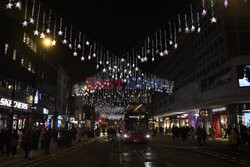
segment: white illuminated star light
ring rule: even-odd
[[[144,61],[147,61],[149,59],[146,57],[144,57]]]
[[[202,15],[202,16],[206,16],[207,15],[207,11],[204,9],[203,8]]]
[[[197,32],[200,33],[201,32],[201,28],[199,27],[198,26]]]
[[[22,24],[24,26],[22,27],[27,27],[28,22],[25,20],[24,20]]]
[[[99,65],[97,63],[96,69],[99,69]]]
[[[96,53],[93,53],[93,57],[95,58],[96,57]]]
[[[20,11],[21,9],[21,1],[18,1],[15,5],[15,7],[19,9]]]
[[[102,71],[105,72],[106,72],[106,71],[105,67]]]
[[[187,26],[185,29],[185,33],[189,33],[189,28]]]
[[[6,6],[6,9],[11,9],[13,5],[10,1]]]
[[[55,46],[56,44],[56,40],[54,38],[53,41],[51,43],[52,46]]]
[[[169,40],[169,44],[172,45],[173,43],[173,41],[171,40]]]
[[[81,49],[81,44],[78,44],[77,47],[79,49]]]
[[[152,61],[154,61],[155,60],[153,56]]]
[[[82,61],[86,60],[85,59],[82,55],[81,60]]]
[[[214,17],[211,18],[211,23],[216,23],[217,21],[218,20]]]
[[[165,50],[164,53],[164,55],[168,55],[168,50]]]
[[[177,49],[178,48],[178,44],[176,43],[175,42],[174,48]]]
[[[29,22],[32,24],[34,24],[34,19],[33,18],[29,18]]]
[[[138,55],[138,59],[141,59],[141,57],[142,56]]]
[[[77,52],[75,52],[77,51],[73,52],[73,56],[77,56]]]
[[[62,42],[63,44],[67,44],[67,40],[65,38]]]
[[[195,27],[196,26],[192,25],[191,30],[191,32],[194,32],[195,31]]]
[[[59,36],[62,36],[63,32],[60,30],[58,33]]]
[[[164,56],[163,52],[160,52],[160,55],[161,57]]]
[[[48,29],[50,28],[46,29],[46,33],[50,34],[50,29]]]
[[[38,30],[35,30],[34,33],[34,35],[38,35],[39,34]]]
[[[40,38],[44,39],[45,38],[45,34],[43,32],[40,34]]]
[[[137,67],[134,69],[137,71],[139,71],[139,68]]]
[[[179,34],[182,30],[180,27],[178,30]]]
[[[121,62],[124,62],[126,60],[123,58],[122,57]]]
[[[91,56],[89,54],[88,59],[89,60],[91,60]]]
[[[89,41],[86,41],[86,45],[89,45],[90,44]]]
[[[70,42],[69,47],[71,50],[72,48],[72,44]]]

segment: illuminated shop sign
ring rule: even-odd
[[[220,108],[216,108],[212,109],[212,112],[216,112],[225,111],[226,109],[226,107],[218,107]]]
[[[183,115],[178,115],[177,118],[187,118],[188,116],[188,114],[181,114]]]
[[[13,107],[19,109],[27,110],[28,108],[28,104],[20,102],[14,101]],[[12,107],[12,100],[11,100],[5,98],[1,98],[0,101],[0,106]]]
[[[49,112],[49,110],[45,108],[43,108],[43,114],[48,114]]]

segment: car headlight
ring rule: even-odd
[[[126,134],[123,135],[124,138],[128,138],[129,136]]]
[[[149,139],[150,137],[150,135],[148,134],[144,137]]]

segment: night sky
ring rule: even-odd
[[[173,17],[175,16],[185,8],[189,6],[190,0],[166,0],[164,1],[160,0],[148,2],[131,0],[122,1],[120,0],[108,0],[104,1],[90,0],[73,0],[69,1],[53,0],[44,0],[43,2],[55,12],[64,18],[67,22],[80,29],[89,37],[109,50],[117,56],[121,56],[132,48],[139,44],[143,40],[154,32],[158,28],[169,21]],[[87,70],[92,72],[79,75],[91,75],[91,73],[95,73],[95,65],[84,64],[77,67],[77,71],[86,71],[86,67],[91,69]]]

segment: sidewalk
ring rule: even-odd
[[[177,148],[182,149],[186,149],[195,150],[198,152],[210,155],[217,156],[224,159],[229,159],[237,161],[241,161],[245,163],[250,163],[250,152],[248,149],[246,144],[240,144],[239,147],[239,152],[238,154],[234,153],[231,152],[231,146],[228,141],[228,139],[218,139],[214,140],[210,137],[207,142],[209,146],[198,146],[198,142],[196,140],[194,143],[190,143],[186,141],[184,145],[181,139],[177,140],[174,140],[171,135],[164,135],[160,136],[160,135],[152,138],[152,141],[158,143],[163,144],[167,147]]]
[[[92,138],[88,138],[84,137],[81,139],[81,143],[76,140],[72,140],[72,142],[71,146],[59,147],[58,147],[56,142],[52,142],[50,146],[50,154],[44,154],[44,150],[43,149],[36,149],[33,155],[33,159],[29,160],[30,159],[24,159],[24,154],[25,156],[24,149],[19,155],[18,153],[17,157],[12,157],[10,153],[9,157],[3,156],[0,157],[0,167],[10,167],[25,166],[44,159],[48,158],[57,154],[63,153],[71,150],[80,145],[97,138],[98,137]],[[40,144],[39,143],[39,148],[40,148]]]

